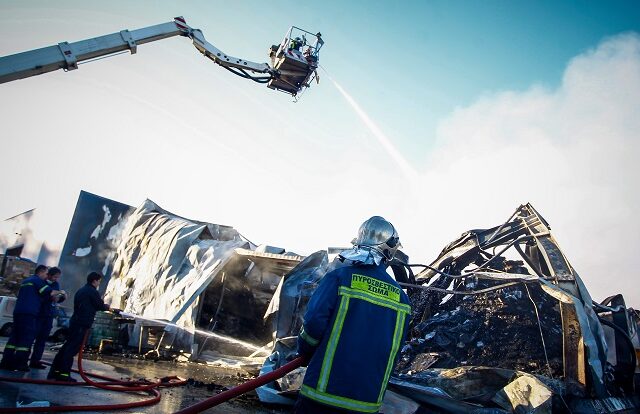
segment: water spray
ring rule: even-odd
[[[171,322],[154,319],[145,317],[131,313],[125,312],[124,311],[119,314],[124,318],[139,319],[163,325],[165,328],[170,327],[186,331],[195,334],[217,339],[229,343],[240,346],[254,352],[264,350],[264,346],[257,346],[248,342],[236,339],[232,337],[198,329],[196,328],[186,328]]]
[[[379,142],[387,153],[396,163],[405,176],[411,180],[417,176],[417,172],[415,170],[406,159],[398,150],[392,142],[355,100],[342,86],[329,75],[325,68],[321,66],[327,76],[336,88],[349,104],[367,128]]]

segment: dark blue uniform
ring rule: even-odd
[[[105,304],[96,288],[89,284],[87,284],[78,290],[74,297],[74,311],[70,320],[70,324],[68,338],[55,357],[48,376],[50,378],[70,377],[70,373],[73,363],[73,359],[79,351],[86,333],[91,328],[97,311],[106,311],[110,308]]]
[[[56,315],[56,301],[51,301],[43,300],[37,319],[37,332],[30,360],[32,367],[36,366],[41,360],[45,347],[45,343],[49,336],[53,325],[53,320]],[[54,282],[48,280],[44,281],[54,290],[60,290],[60,287],[57,281]]]
[[[411,308],[407,296],[394,279],[387,274],[385,265],[360,265],[341,267],[325,275],[309,302],[302,329],[298,339],[298,351],[311,356],[300,392],[301,396],[296,406],[297,412],[359,412],[376,413],[380,408],[393,367],[408,328]]]
[[[31,348],[37,333],[37,317],[43,302],[50,300],[50,296],[53,289],[42,279],[35,275],[33,275],[28,278],[24,279],[21,285],[14,310],[13,317],[13,328],[12,333],[5,347],[2,360],[0,366],[4,369],[13,369],[28,370],[27,363]]]

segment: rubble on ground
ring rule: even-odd
[[[632,396],[633,384],[628,363],[634,351],[601,320],[608,318],[616,321],[637,340],[637,322],[624,324],[635,312],[624,307],[624,301],[608,298],[603,305],[595,306],[588,291],[550,233],[550,227],[530,204],[519,207],[506,223],[490,229],[469,231],[447,246],[436,260],[415,276],[415,284],[405,283],[412,303],[412,319],[409,332],[389,387],[396,393],[424,405],[435,412],[460,413],[526,413],[579,412],[576,407],[589,407],[583,412],[604,413],[638,409],[640,400]],[[278,299],[279,311],[275,347],[261,372],[268,372],[284,364],[295,351],[295,338],[300,328],[307,301],[324,273],[340,263],[329,262],[323,252],[318,252],[304,261],[283,278]],[[297,390],[302,373],[298,371],[257,391],[263,402],[285,403]],[[413,279],[394,270],[395,279],[406,282]],[[613,360],[607,353],[612,347],[622,349]]]
[[[637,323],[631,321],[635,312],[626,308],[620,295],[608,298],[601,304],[595,303],[575,270],[569,263],[551,234],[549,225],[531,205],[527,204],[519,207],[506,223],[490,229],[470,230],[444,248],[439,257],[415,276],[418,287],[408,286],[412,305],[411,331],[403,348],[391,386],[402,394],[448,412],[468,412],[478,410],[502,410],[493,412],[539,413],[562,412],[613,412],[639,409],[640,400],[634,396],[633,371],[636,367],[633,345],[610,326],[633,337],[638,337]],[[614,359],[607,350],[616,349]]]
[[[430,368],[452,368],[464,365],[477,366],[489,366],[557,377],[562,376],[562,328],[558,301],[543,292],[539,286],[531,285],[526,288],[519,286],[508,287],[501,291],[477,295],[455,296],[433,309],[429,306],[432,297],[441,298],[445,295],[423,290],[410,290],[413,320],[412,328],[399,360],[397,371],[404,374],[421,371]],[[489,288],[491,283],[480,280],[468,280],[463,286],[465,290]],[[540,320],[540,325],[534,306],[536,306]]]

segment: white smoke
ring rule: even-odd
[[[635,209],[640,205],[640,144],[637,136],[640,130],[640,36],[633,33],[607,39],[595,48],[572,59],[566,68],[560,87],[552,90],[537,85],[523,92],[505,91],[484,96],[471,106],[458,109],[441,123],[437,131],[437,146],[426,161],[424,175],[414,189],[411,198],[417,211],[403,217],[398,227],[410,229],[403,245],[420,245],[420,251],[436,252],[464,230],[499,225],[522,203],[531,202],[550,224],[553,232],[571,263],[582,277],[596,301],[614,293],[623,293],[631,306],[640,306],[640,284],[636,273],[640,228],[640,218]],[[412,230],[421,222],[421,236]]]

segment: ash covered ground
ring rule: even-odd
[[[157,410],[167,409],[171,411],[184,408],[254,378],[257,372],[240,369],[226,368],[188,362],[155,361],[117,356],[105,356],[94,354],[89,358],[105,363],[114,367],[115,371],[125,378],[129,377],[134,379],[138,377],[154,378],[163,376],[171,373],[190,379],[185,387],[177,388],[170,388],[163,390],[163,399],[160,406],[151,406]],[[255,413],[263,413],[282,414],[291,412],[291,408],[283,406],[271,406],[263,404],[259,401],[257,394],[253,391],[242,395],[206,412],[214,412],[240,414]],[[152,409],[148,412],[156,412]]]
[[[411,327],[396,370],[402,374],[410,374],[430,368],[454,368],[462,365],[473,366],[485,366],[517,370],[549,376],[546,359],[534,306],[522,284],[497,291],[478,295],[457,295],[440,305],[445,294],[415,289],[409,292],[412,304],[412,320]],[[559,306],[557,300],[544,293],[538,284],[531,283],[527,286],[533,301],[537,307],[552,375],[555,378],[562,376],[562,332]],[[481,289],[495,285],[495,282],[469,280],[462,290]]]
[[[162,398],[158,404],[119,411],[129,413],[168,413],[180,410],[255,377],[257,371],[214,366],[191,362],[155,361],[116,355],[100,355],[94,352],[87,352],[84,362],[85,369],[89,372],[105,375],[122,380],[132,380],[144,378],[154,381],[168,375],[175,375],[189,379],[187,386],[161,389]],[[132,393],[116,393],[89,387],[64,387],[43,385],[2,382],[0,386],[0,407],[7,408],[16,407],[17,402],[47,401],[53,406],[73,404],[80,405],[113,404],[139,401],[145,397]],[[250,392],[206,411],[214,413],[247,414],[251,413],[270,414],[283,414],[292,412],[291,407],[265,405],[260,402],[255,392]],[[46,379],[47,370],[33,370],[28,373],[2,371],[3,375],[41,379]],[[51,361],[55,353],[48,345],[45,351],[44,360]],[[0,336],[0,349],[4,348],[7,338]],[[76,379],[80,379],[78,375],[72,374]]]

